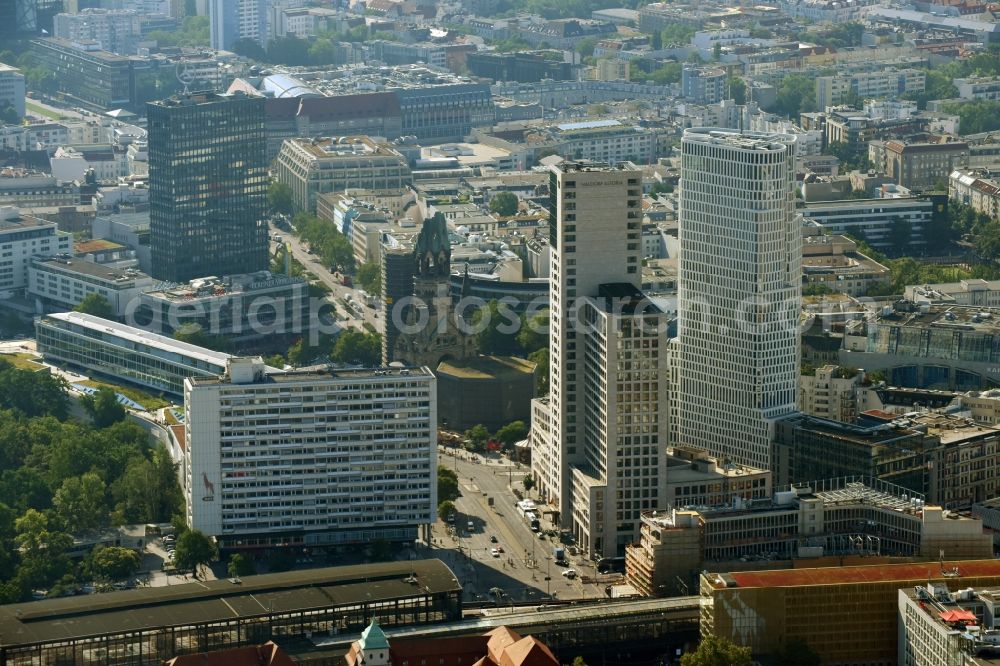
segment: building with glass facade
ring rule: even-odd
[[[264,99],[241,94],[192,93],[147,104],[152,273],[154,277],[175,282],[185,282],[199,277],[242,274],[268,269],[268,243],[265,217],[268,180],[264,127]]]
[[[138,386],[179,396],[183,391],[184,380],[189,377],[214,377],[225,372],[228,354],[220,353],[87,314],[77,312],[54,313],[35,320],[37,349],[49,362],[66,364]]]
[[[324,653],[324,643],[342,634],[359,634],[375,617],[384,628],[454,622],[462,619],[462,589],[451,569],[437,559],[324,568],[251,576],[241,579],[204,581],[96,595],[73,596],[0,606],[0,632],[4,637],[0,652],[0,666],[22,666],[49,664],[120,666],[158,665],[175,656],[252,646],[271,640],[285,645],[294,644],[307,660],[310,652]]]
[[[798,326],[801,296],[802,233],[793,192],[796,137],[788,134],[743,133],[729,129],[701,128],[685,130],[682,142],[679,237],[684,250],[680,258],[678,279],[679,395],[679,442],[703,448],[724,461],[767,469],[771,469],[771,436],[774,420],[796,411],[800,349]]]

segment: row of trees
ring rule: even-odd
[[[943,110],[948,113],[957,114],[960,119],[960,125],[962,133],[969,134],[988,132],[1000,129],[1000,102],[988,100],[978,100],[965,102],[955,102],[944,105]]]
[[[338,47],[339,42],[361,43],[376,39],[397,40],[397,36],[393,33],[372,31],[365,23],[341,32],[331,31],[320,32],[314,39],[303,39],[292,36],[280,37],[270,40],[265,47],[255,40],[244,38],[236,41],[233,46],[234,52],[259,62],[295,66],[344,64],[346,59]]]
[[[456,510],[454,502],[462,495],[459,486],[457,472],[444,466],[439,466],[437,472],[438,517],[443,521],[446,521],[450,515],[454,514]]]
[[[515,443],[526,438],[528,433],[528,427],[523,421],[517,420],[502,427],[492,434],[484,425],[478,424],[464,432],[469,450],[480,452],[484,452],[489,441],[494,441],[498,443],[505,449],[512,449]]]
[[[310,213],[300,212],[293,219],[292,223],[301,240],[307,243],[312,251],[318,255],[327,266],[335,266],[344,272],[350,273],[354,272],[355,264],[353,249],[347,238],[328,221],[325,221]]]
[[[335,337],[321,334],[315,345],[311,345],[307,339],[301,338],[295,341],[284,355],[273,355],[266,358],[267,363],[275,367],[281,367],[286,364],[299,366],[328,361],[370,367],[379,365],[381,360],[381,335],[373,331],[348,328]]]

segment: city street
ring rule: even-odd
[[[553,549],[560,544],[557,537],[541,539],[533,533],[516,508],[517,499],[508,484],[521,489],[521,481],[528,472],[527,467],[499,457],[486,458],[458,450],[458,456],[452,455],[455,449],[440,448],[439,464],[457,471],[462,496],[455,502],[457,513],[453,531],[441,520],[434,524],[432,554],[452,566],[467,591],[467,601],[489,601],[491,588],[498,587],[508,594],[513,601],[541,601],[551,595],[557,599],[572,599],[604,597],[604,584],[584,584],[579,576],[594,576],[593,563],[570,557],[570,565],[579,575],[573,580],[562,575],[565,568],[554,564]],[[500,546],[505,550],[499,557],[493,557],[491,549]],[[496,536],[498,543],[491,543],[490,536]]]
[[[364,307],[363,320],[356,317],[354,312],[344,306],[342,300],[348,295],[357,300],[360,286],[346,287],[335,277],[316,255],[310,254],[299,238],[291,233],[271,225],[270,232],[272,239],[276,235],[281,236],[282,242],[291,247],[293,257],[332,292],[327,297],[336,303],[338,315],[338,324],[343,327],[362,328],[363,321],[371,324],[378,332],[382,333],[381,316],[377,308]],[[279,245],[272,240],[272,252]],[[348,319],[341,319],[340,315],[346,315]]]

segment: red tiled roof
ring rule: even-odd
[[[896,420],[897,416],[891,413],[881,410],[875,409],[863,411],[864,415],[888,421]]]
[[[762,588],[852,584],[897,581],[922,581],[947,579],[941,572],[957,568],[959,573],[955,579],[982,577],[1000,577],[1000,560],[972,560],[966,561],[913,563],[886,565],[873,565],[748,572],[735,572],[729,574],[741,588]]]
[[[518,641],[505,649],[498,666],[558,666],[559,661],[547,646],[532,636],[528,636]]]
[[[508,647],[514,644],[521,639],[521,636],[513,630],[505,626],[500,626],[485,634],[489,637],[487,647],[488,654],[491,660],[495,663],[499,663],[503,654]]]

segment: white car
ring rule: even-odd
[[[496,558],[500,558],[500,552],[498,548],[492,548],[491,551],[491,555]]]
[[[562,576],[570,579],[574,579],[577,575],[577,571],[571,568],[563,571]]]

